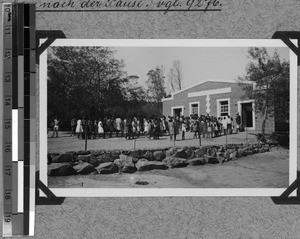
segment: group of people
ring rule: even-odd
[[[99,120],[87,120],[84,118],[80,119],[73,118],[71,121],[72,136],[76,134],[78,138],[86,133],[89,138],[98,138],[96,137],[105,138],[110,138],[114,136],[119,137],[124,137],[127,139],[132,139],[137,138],[141,135],[145,135],[153,138],[158,140],[161,133],[166,133],[165,128],[161,128],[161,122],[164,122],[163,118],[154,117],[149,119],[147,118],[141,119],[137,117],[120,119],[120,117],[115,118],[109,117]]]
[[[71,121],[72,135],[77,135],[78,138],[85,138],[85,134],[89,138],[101,138],[124,137],[127,139],[134,139],[140,137],[140,135],[144,135],[150,139],[151,137],[155,140],[164,135],[169,135],[170,140],[177,140],[177,136],[181,134],[182,140],[185,140],[185,136],[186,132],[193,132],[193,138],[210,138],[228,134],[237,133],[241,130],[241,118],[238,112],[234,120],[232,116],[213,117],[208,114],[199,116],[195,114],[189,117],[181,116],[176,116],[143,118],[135,117],[129,118],[129,117],[122,119],[119,117],[116,118],[108,117],[98,120],[94,120],[82,118],[77,119],[74,117]]]

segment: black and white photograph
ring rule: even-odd
[[[291,85],[292,69],[297,67],[288,47],[276,40],[209,40],[203,41],[141,40],[136,43],[129,40],[121,40],[110,43],[93,40],[91,44],[86,40],[73,44],[78,40],[59,40],[64,43],[55,42],[44,55],[41,66],[41,84],[46,91],[40,94],[46,113],[41,118],[42,124],[40,137],[46,140],[41,152],[48,158],[41,167],[41,172],[49,187],[54,189],[187,189],[192,190],[213,189],[217,196],[218,189],[244,189],[243,193],[248,193],[245,189],[271,189],[270,194],[287,187],[291,179],[291,169],[296,168],[296,161],[292,159],[295,135],[291,126],[296,119],[292,98],[295,90]]]

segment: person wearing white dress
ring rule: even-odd
[[[228,133],[227,130],[227,117],[223,117],[222,122],[222,126],[224,131],[224,135],[226,135]]]
[[[82,122],[81,119],[79,119],[77,120],[76,133],[79,139],[80,134],[83,132]]]
[[[115,119],[115,127],[117,136],[116,134],[117,138],[119,136],[119,132],[121,132],[121,121],[122,123],[121,117],[120,119],[119,117]]]
[[[145,117],[144,122],[144,134],[147,135],[148,133],[149,127],[149,123],[147,119]]]
[[[104,131],[103,124],[101,120],[99,120],[98,125],[98,134],[100,135],[100,139],[102,135],[104,139]]]

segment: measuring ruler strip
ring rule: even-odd
[[[11,108],[12,114],[12,143],[13,141],[12,148],[12,199],[13,197],[12,204],[12,221],[15,222],[15,218],[18,214],[18,158],[17,160],[18,155],[18,151],[15,152],[18,144],[17,138],[18,130],[18,124],[17,109],[15,112],[16,106],[16,96],[17,92],[16,90],[18,78],[17,73],[18,66],[17,55],[17,46],[18,48],[17,39],[17,15],[18,17],[17,10],[17,5],[12,3],[12,51],[13,55],[12,60],[12,70],[13,68],[12,77],[12,110]],[[15,235],[14,231],[11,233]],[[13,226],[12,229],[13,231]]]
[[[30,175],[29,182],[29,189],[30,187],[29,196],[29,235],[32,236],[34,235],[35,207],[35,196],[36,190],[35,175],[36,167],[35,169],[36,159],[36,30],[35,26],[36,14],[35,4],[29,4],[29,24],[30,40],[29,44],[30,50],[30,88],[29,95],[35,98],[31,101],[30,110],[30,130],[29,147],[30,145],[29,151],[30,155],[29,164]]]
[[[31,35],[30,34],[30,4],[24,4],[24,52],[24,90],[23,94],[24,96],[23,101],[24,99],[24,138],[23,136],[24,142],[24,235],[29,235],[29,231],[30,219],[29,217],[30,213],[30,135],[31,131],[30,122],[30,118],[27,116],[30,116],[31,105],[29,100],[29,104],[25,104],[25,98],[30,96],[30,66],[31,62],[30,59],[31,55],[30,42]],[[26,150],[26,155],[25,153]]]
[[[23,84],[24,71],[23,69],[24,61],[23,50],[24,52],[23,42],[24,8],[22,3],[13,3],[13,10],[15,13],[13,16],[13,89],[12,87],[13,95],[12,93],[13,101],[12,117],[13,125],[13,138],[12,142],[13,152],[13,169],[18,169],[13,172],[13,186],[18,186],[13,188],[13,196],[17,195],[17,204],[13,204],[13,213],[12,217],[13,221],[13,235],[23,235],[24,227],[23,229],[24,214],[24,202],[23,198],[24,192],[24,185],[23,187],[24,178],[23,143],[23,120],[24,116],[23,101]]]
[[[3,117],[3,164],[4,175],[3,177],[4,201],[3,236],[12,236],[12,67],[12,60],[13,56],[12,51],[12,4],[2,4],[2,8],[3,36],[3,44],[4,48],[3,55]]]

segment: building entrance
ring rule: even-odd
[[[251,103],[242,103],[241,105],[241,109],[242,113],[241,116],[242,120],[242,124],[244,127],[251,128],[253,127],[253,103],[249,102]]]
[[[182,115],[182,108],[174,108],[173,111],[173,116],[176,117],[176,116],[181,117]]]

